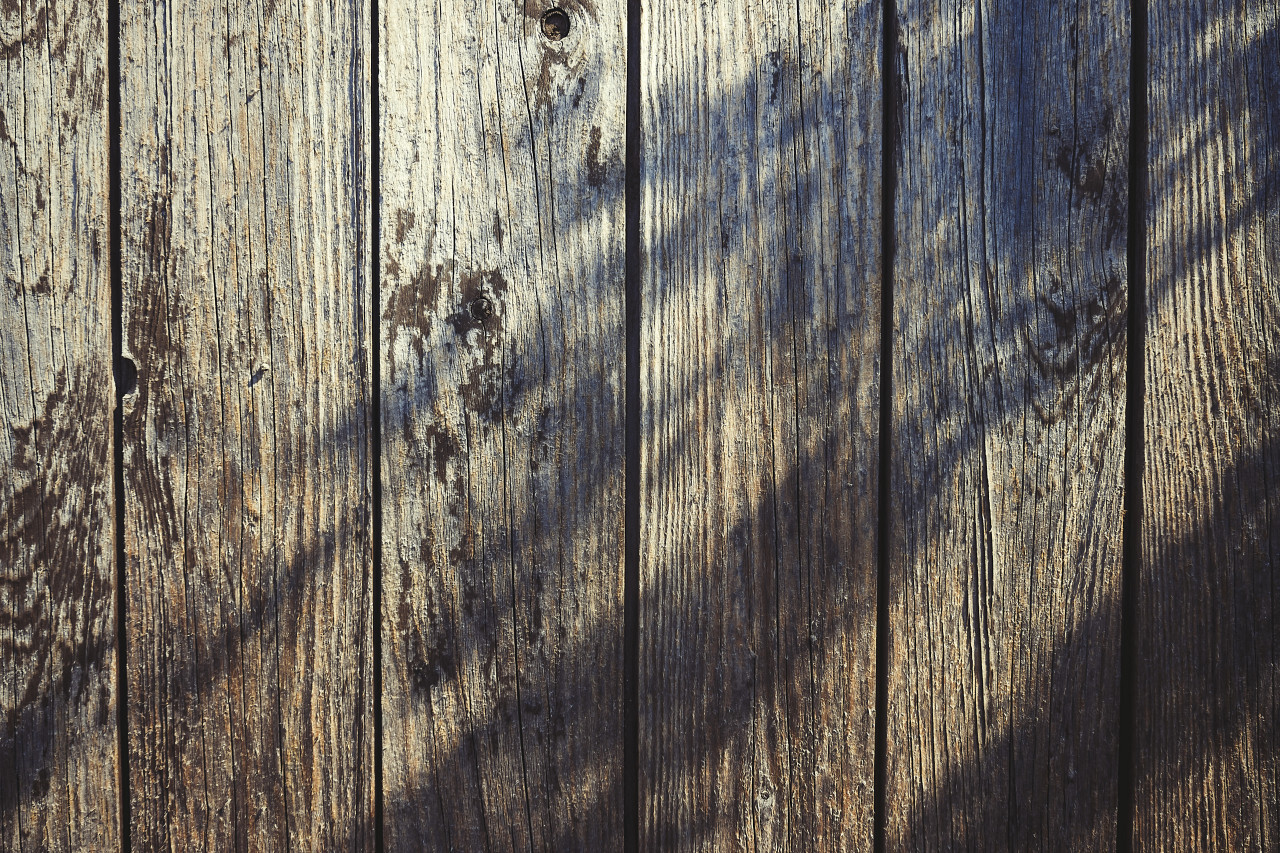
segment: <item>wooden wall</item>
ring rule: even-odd
[[[1280,841],[1280,148],[1280,9],[1265,0],[973,4],[947,0],[802,0],[795,5],[597,0],[509,3],[229,0],[2,2],[0,29],[0,850],[1128,850],[1271,851]]]

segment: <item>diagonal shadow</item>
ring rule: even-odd
[[[250,589],[237,621],[208,632],[200,644],[215,652],[202,659],[178,654],[166,672],[177,705],[168,713],[175,719],[196,715],[208,685],[229,679],[229,669],[256,635],[287,636],[293,626],[277,625],[280,611],[299,612],[298,601],[332,580],[334,553],[343,552],[353,543],[367,543],[370,532],[367,518],[344,519],[334,530],[316,535],[304,544],[281,543],[276,590]],[[1007,723],[993,732],[974,767],[951,768],[937,777],[927,795],[916,798],[898,828],[905,850],[939,846],[936,827],[946,827],[948,843],[961,847],[1002,846],[1001,839],[985,835],[987,828],[1006,821],[1014,838],[1025,802],[1010,804],[971,791],[972,780],[1012,775],[1007,765],[1039,750],[1050,711],[1035,695],[1023,697],[1007,714]],[[1224,685],[1220,700],[1205,709],[1222,741],[1256,738],[1263,765],[1274,748],[1266,746],[1266,722],[1274,709],[1259,707],[1270,689],[1269,675],[1258,666],[1257,625],[1242,621],[1227,625],[1229,643],[1248,678],[1241,686]],[[1109,648],[1118,619],[1118,602],[1105,595],[1093,595],[1084,617],[1069,627],[1066,642],[1049,643],[1036,660],[1047,661],[1045,685],[1070,681],[1083,668],[1105,683],[1118,679],[1117,650]],[[443,798],[467,797],[484,806],[483,783],[473,771],[462,778],[412,778],[404,790],[388,793],[386,824],[407,827],[404,835],[438,847],[455,846],[475,828],[448,827],[441,818]],[[419,700],[429,705],[451,681],[482,671],[493,653],[455,632],[459,622],[476,617],[450,602],[437,602],[438,613],[428,622],[440,637],[422,640],[424,647],[439,643],[435,653],[418,655],[426,668],[417,672]],[[727,686],[724,719],[697,724],[700,754],[677,753],[665,756],[645,773],[676,778],[741,751],[758,697],[753,685],[741,682]],[[467,738],[440,746],[442,767],[476,768],[479,744],[499,742],[501,733],[517,724],[519,704],[549,706],[555,699],[526,680],[518,700],[513,673],[503,673],[492,711],[469,720]],[[1188,241],[1196,250],[1185,267],[1219,255],[1224,244],[1264,213],[1273,194],[1275,145],[1268,136],[1256,144],[1266,178],[1222,227],[1202,222],[1198,236]],[[809,487],[798,472],[817,469],[833,449],[821,443],[809,458],[800,459],[784,473],[773,493],[727,524],[726,540],[758,542],[756,531],[773,527],[782,502]],[[1265,503],[1253,506],[1217,505],[1175,542],[1167,543],[1169,564],[1191,562],[1217,530],[1236,529],[1243,517],[1265,530],[1270,508]],[[650,813],[650,834],[661,846],[699,845],[714,835],[725,805],[710,798],[692,812]],[[574,745],[577,759],[607,781],[579,808],[580,815],[618,814],[621,789],[617,743],[594,739],[584,746]],[[935,451],[935,458],[921,461],[921,468],[938,473],[910,485],[909,504],[928,506],[951,479],[948,473],[980,454],[983,434],[971,431]],[[655,424],[674,419],[722,376],[727,366],[718,360],[688,374],[663,407],[653,409]],[[1274,598],[1275,548],[1252,551],[1235,564],[1258,583],[1231,590],[1244,611],[1265,595],[1268,577]],[[1081,820],[1064,822],[1074,835],[1038,839],[1044,844],[1075,849],[1114,836],[1114,812],[1102,807]],[[40,710],[49,697],[24,697],[22,710],[7,719],[5,744],[32,743],[48,738],[48,716]],[[695,436],[673,430],[674,439],[654,450],[660,477],[697,465],[700,451]],[[565,655],[594,657],[604,648],[620,655],[621,629],[617,623],[602,620],[569,643]],[[858,607],[832,615],[820,640],[824,645],[838,645],[846,634],[863,635],[876,616],[864,597]],[[699,678],[711,680],[720,655],[761,654],[757,638],[746,638],[738,648],[706,648],[690,637],[685,649]],[[354,457],[368,450],[369,423],[359,412],[325,435],[324,443]],[[1274,437],[1268,434],[1255,453],[1239,459],[1223,481],[1274,469],[1278,450]],[[1082,739],[1067,748],[1080,754],[1101,742],[1109,756],[1115,753],[1114,735],[1098,732],[1098,720],[1085,718],[1069,725]],[[1205,696],[1157,683],[1172,719],[1199,713]],[[726,102],[760,100],[776,69],[760,70],[724,95]],[[689,611],[712,613],[726,605],[714,583],[693,587],[694,597],[681,604]],[[1264,67],[1279,54],[1273,29],[1249,45],[1248,61]],[[1114,802],[1113,779],[1099,773],[1088,777],[1095,790],[1074,794],[1082,802]],[[659,613],[672,606],[667,585],[642,589],[641,613]],[[787,301],[787,293],[770,293],[769,315],[805,319],[806,306]],[[351,821],[351,836],[335,836],[347,849],[370,845],[368,814]],[[144,365],[137,405],[145,412],[148,389],[169,380],[156,365]],[[515,337],[526,333],[519,328],[460,332],[461,346],[478,346],[488,336]],[[939,422],[969,415],[964,399],[939,400],[932,417]],[[7,811],[17,806],[23,793],[37,790],[34,775],[7,789],[0,806]],[[1032,324],[1057,316],[1028,298],[1010,328],[1030,319]],[[464,304],[461,270],[454,275],[449,293],[459,304],[441,308],[428,319],[435,323]],[[1153,282],[1149,299],[1154,313],[1162,301],[1174,298],[1175,280]],[[1124,317],[1108,311],[1101,329],[1107,347],[1114,346]],[[494,616],[485,636],[513,635],[519,628],[506,616]],[[599,390],[588,380],[567,390],[566,400],[594,399]],[[567,828],[561,836],[544,836],[547,849],[572,849],[577,837]],[[1034,393],[1022,407],[1005,406],[1006,423],[1025,417],[1038,398]],[[938,309],[933,335],[951,334],[949,305]],[[536,388],[502,389],[503,410],[516,406],[516,396],[536,394]],[[1008,353],[1027,353],[1028,340],[1014,337],[996,343]],[[561,684],[565,695],[593,695],[597,684]],[[1210,144],[1214,124],[1208,123],[1193,145],[1180,150],[1193,152]],[[798,693],[812,690],[804,671],[786,672]],[[554,305],[547,307],[550,328],[571,328]],[[156,424],[162,430],[182,430],[182,419],[174,412]],[[508,846],[500,841],[499,828],[490,827],[481,849]],[[232,486],[252,474],[233,468],[223,475]],[[1178,780],[1165,777],[1148,794],[1157,798]],[[158,303],[144,307],[143,314],[164,317],[170,309]],[[516,591],[505,593],[519,601],[532,579],[519,578]],[[788,124],[780,136],[780,145],[792,144],[796,128]],[[139,523],[143,528],[159,528],[168,521],[144,516]],[[1275,377],[1280,367],[1272,356],[1260,375]],[[396,407],[388,405],[387,433],[403,428],[392,418]],[[606,185],[600,206],[608,205],[608,191],[621,192],[619,180]],[[357,722],[356,740],[370,738],[371,726]],[[677,174],[656,174],[652,179],[675,184],[683,179]],[[583,281],[607,279],[607,271],[584,272]],[[155,719],[152,708],[136,708],[136,719]],[[1045,393],[1053,394],[1055,382],[1068,381],[1049,373]],[[161,799],[184,794],[161,787],[156,793]],[[674,288],[667,298],[676,303],[688,295]],[[553,737],[547,739],[548,751],[564,746]],[[1026,259],[1009,262],[1013,269],[1027,269]],[[563,477],[588,477],[589,472],[565,471]],[[745,567],[715,566],[725,572],[746,571]],[[696,225],[682,221],[673,230],[693,229]],[[91,660],[107,650],[85,650]],[[989,423],[985,429],[996,432],[1005,424]],[[458,569],[462,576],[470,569],[466,559]],[[698,204],[690,204],[689,218],[696,217]],[[547,815],[546,826],[564,825]],[[1179,765],[1172,776],[1192,770]],[[901,585],[890,590],[893,596],[902,595]],[[174,340],[183,338],[179,320]],[[548,785],[564,784],[563,780],[546,779]],[[162,261],[157,268],[162,274],[169,266]],[[283,607],[274,600],[277,594],[287,603]],[[557,534],[568,539],[578,531]],[[396,388],[383,390],[394,397]]]

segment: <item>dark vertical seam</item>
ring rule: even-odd
[[[373,653],[374,845],[379,853],[384,850],[383,734],[382,717],[382,510],[381,314],[380,191],[380,130],[379,1],[370,0],[370,145],[369,161],[370,223],[371,309],[372,327],[370,331],[372,358],[371,432],[372,452],[372,579]]]
[[[510,577],[514,671],[514,686],[522,788],[529,848],[533,851],[535,843],[532,821],[532,807],[520,681],[521,670],[519,652],[519,621],[514,511],[512,507],[511,491],[508,486],[508,471],[510,464],[507,447],[507,424],[509,416],[505,385],[501,415],[502,496],[503,515],[506,520]],[[535,124],[520,39],[516,39],[516,46],[528,122],[528,133],[538,229],[538,255],[545,269],[545,242],[543,238],[542,197],[541,184],[537,164]],[[495,102],[498,107],[499,138],[502,134],[501,117],[501,61],[496,68]],[[495,45],[501,42],[497,25],[501,15],[495,1]],[[505,145],[501,145],[505,189],[507,183],[506,156]],[[477,78],[476,85],[477,104],[482,103],[482,82]],[[506,347],[502,351],[502,375],[507,376]],[[542,322],[540,302],[538,303],[539,326]],[[483,137],[483,109],[479,110]],[[551,227],[554,242],[554,223]],[[548,219],[554,219],[549,210]],[[549,185],[548,199],[552,194]]]
[[[116,395],[113,423],[114,489],[114,521],[116,572],[116,628],[117,632],[116,693],[120,849],[125,853],[131,850],[131,801],[129,785],[127,662],[127,571],[126,567],[123,444],[123,397],[128,375],[136,376],[136,371],[126,371],[123,354],[123,293],[121,211],[122,203],[121,168],[121,107],[119,55],[120,23],[119,0],[109,0],[107,11],[109,225],[109,248],[111,307],[111,339]]]
[[[641,303],[640,204],[641,161],[640,80],[641,0],[627,0],[627,53],[624,168],[625,228],[625,337],[626,341],[625,406],[624,534],[623,739],[623,813],[625,853],[638,853],[640,829],[639,716],[640,522],[640,339]]]
[[[511,416],[508,406],[507,395],[504,390],[501,415],[502,500],[507,526],[506,533],[511,599],[514,687],[522,788],[529,850],[533,853],[536,846],[532,818],[531,792],[528,767],[520,674],[522,670],[520,662],[519,621],[519,592],[514,513],[512,509],[511,488],[509,484],[510,454],[507,441],[507,423]],[[507,360],[507,348],[504,344],[501,349],[501,375],[507,376],[510,369]]]
[[[1128,235],[1126,257],[1128,293],[1124,486],[1121,587],[1120,694],[1117,746],[1118,755],[1116,848],[1119,853],[1132,851],[1135,807],[1137,626],[1136,617],[1142,555],[1141,542],[1143,503],[1144,432],[1146,269],[1146,212],[1148,157],[1147,70],[1148,38],[1148,12],[1146,0],[1131,0],[1129,169],[1128,174]]]
[[[897,30],[897,0],[884,0],[882,8],[882,45],[881,66],[882,98],[881,123],[881,336],[878,477],[876,667],[873,833],[873,849],[879,853],[887,850],[887,755],[889,635],[889,563],[892,397],[893,287],[895,243],[896,148],[898,139]]]

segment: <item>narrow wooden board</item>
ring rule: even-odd
[[[881,11],[877,2],[805,2],[791,8],[753,3],[642,2],[641,371],[640,850],[869,850],[872,841],[880,328]]]
[[[119,843],[119,801],[115,696],[117,654],[112,420],[111,319],[108,213],[108,96],[105,3],[54,3],[0,2],[0,644],[0,848],[11,851],[115,850]]]
[[[364,1],[284,4],[216,0],[128,1],[121,8],[122,187],[124,348],[137,367],[137,387],[125,397],[124,444],[128,605],[128,695],[132,844],[138,850],[367,850],[373,846],[374,773],[370,340],[372,332],[369,245],[369,10]]]
[[[564,3],[570,32],[558,41],[545,36],[540,17],[549,4],[421,3],[385,0],[380,25],[383,501],[384,507],[383,683],[385,835],[387,850],[617,850],[622,836],[622,737],[624,385],[624,263],[625,4],[619,0]]]
[[[1270,851],[1280,847],[1280,443],[1280,99],[1280,6],[1263,0],[1222,0],[1200,4],[1149,4],[1149,182],[1147,194],[1147,294],[1142,564],[1137,603],[1134,851]]]
[[[1065,6],[1044,0],[1020,4],[901,1],[897,65],[898,124],[894,299],[886,838],[888,850],[1107,850],[1116,844],[1122,500],[1125,425],[1127,177],[1129,40],[1126,4],[1100,0]]]

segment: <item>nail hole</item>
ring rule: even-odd
[[[137,387],[137,367],[133,360],[127,357],[121,357],[117,362],[115,374],[115,378],[118,394],[124,396],[134,393]]]
[[[471,305],[471,313],[474,319],[481,322],[488,320],[493,314],[493,306],[491,301],[486,297],[479,297]]]
[[[560,8],[553,8],[546,11],[541,18],[541,26],[544,34],[550,41],[558,41],[566,37],[570,30],[570,22],[568,14]]]

